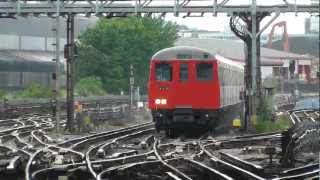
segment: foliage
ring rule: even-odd
[[[7,97],[8,93],[6,91],[2,90],[0,90],[0,100],[2,100]]]
[[[287,116],[283,115],[280,116],[276,118],[273,117],[272,106],[273,105],[271,96],[268,98],[263,99],[261,108],[258,115],[257,122],[255,126],[256,131],[259,133],[267,132],[271,132],[278,131],[286,129],[290,127],[290,121]]]
[[[87,77],[80,80],[79,80],[75,87],[75,94],[79,96],[85,97],[90,96],[102,96],[107,94],[103,88],[103,87],[102,83],[100,79],[95,77]]]
[[[33,84],[35,85],[31,85],[24,90],[17,93],[16,96],[18,98],[50,98],[52,95],[52,91],[48,87],[40,86],[42,85]]]
[[[261,107],[259,111],[258,120],[262,120],[264,121],[271,120],[272,118],[272,105],[273,107],[272,99],[271,97],[267,97],[263,99],[262,98]]]
[[[149,68],[149,60],[154,53],[159,50],[173,45],[177,37],[177,27],[174,23],[167,22],[159,18],[134,17],[124,18],[100,19],[95,27],[87,30],[79,38],[80,41],[78,51],[78,55],[76,63],[76,74],[77,80],[90,76],[100,77],[104,88],[111,93],[118,93],[122,90],[127,91],[129,88],[129,73],[130,63],[134,66],[135,85],[140,86],[142,90],[146,90],[147,79]]]
[[[287,116],[283,115],[279,116],[281,117],[276,118],[275,122],[269,121],[271,120],[263,120],[259,119],[257,125],[255,126],[256,130],[259,133],[268,132],[281,131],[290,128],[291,124],[289,118]]]

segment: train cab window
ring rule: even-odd
[[[197,73],[197,79],[200,80],[212,80],[213,78],[213,64],[209,63],[199,63],[199,65],[198,63],[196,67]]]
[[[188,64],[180,64],[180,80],[184,81],[188,80]]]
[[[172,65],[171,65],[167,63],[158,63],[160,64],[156,64],[155,67],[156,80],[159,81],[171,81],[172,79]]]

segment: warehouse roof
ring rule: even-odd
[[[319,57],[319,42],[320,42],[319,38],[319,34],[312,34],[308,35],[304,34],[299,36],[298,35],[294,36],[289,36],[288,39],[289,37],[290,48],[289,46],[290,52],[300,54],[309,54],[315,57]],[[280,40],[274,41],[272,44],[272,49],[278,50],[282,50],[283,48],[283,41],[281,38]]]
[[[52,60],[54,54],[51,52],[52,53],[47,52],[29,51],[4,50],[0,50],[0,71],[9,72],[54,72],[55,70],[55,64]]]
[[[179,38],[175,44],[177,46],[192,46],[205,49],[212,52],[219,54],[230,59],[237,61],[244,61],[245,57],[244,50],[244,43],[239,40],[230,40],[210,39],[188,38]],[[296,60],[307,60],[312,58],[310,56],[302,55],[291,53],[261,47],[261,66],[279,66],[283,65],[283,60],[289,59]]]

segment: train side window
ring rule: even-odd
[[[188,64],[180,64],[180,80],[184,81],[188,80]]]
[[[159,64],[155,64],[155,68],[156,80],[159,81],[171,81],[172,79],[172,65],[167,63],[157,63]]]
[[[211,63],[199,63],[196,68],[197,72],[197,79],[200,80],[212,80],[213,78],[213,64]]]

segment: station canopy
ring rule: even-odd
[[[50,72],[54,72],[55,70],[55,62],[52,61],[53,53],[45,52],[28,51],[6,50],[0,50],[0,72]]]

